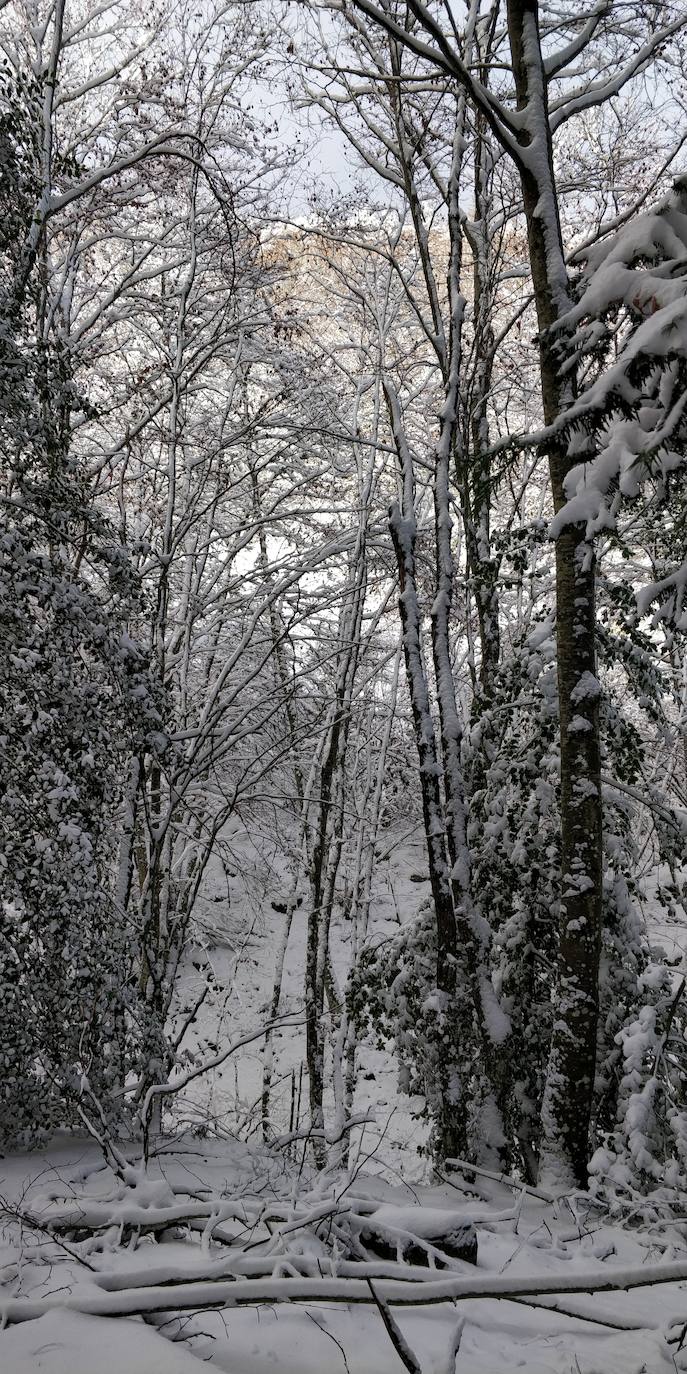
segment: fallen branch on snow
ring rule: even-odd
[[[212,1282],[207,1281],[147,1287],[123,1292],[88,1293],[42,1299],[16,1298],[0,1302],[0,1316],[4,1325],[34,1320],[56,1309],[79,1312],[88,1315],[118,1317],[267,1304],[274,1305],[282,1302],[368,1304],[373,1300],[366,1279],[330,1278],[305,1279],[300,1277]],[[379,1280],[376,1294],[383,1303],[400,1306],[432,1305],[446,1301],[491,1299],[508,1301],[532,1297],[626,1291],[632,1289],[687,1281],[687,1262],[683,1261],[653,1267],[631,1268],[583,1276],[559,1276],[483,1277],[477,1280],[464,1276],[427,1277],[420,1281]],[[642,1329],[650,1329],[651,1323],[644,1323]]]

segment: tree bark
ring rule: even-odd
[[[540,1178],[586,1186],[598,1016],[598,980],[602,910],[602,812],[600,778],[599,691],[596,676],[595,579],[593,550],[586,541],[584,526],[567,526],[556,540],[557,661],[560,723],[562,872],[558,980],[553,1031],[542,1110]],[[558,209],[544,67],[540,48],[537,0],[508,0],[508,25],[518,105],[528,116],[521,138],[525,161],[520,171],[540,337],[540,371],[545,424],[553,423],[570,398],[569,383],[561,379],[549,332],[568,304],[567,278]],[[564,500],[563,484],[570,465],[566,444],[552,443],[548,454],[554,509],[559,510]]]
[[[440,778],[442,773],[430,703],[428,682],[422,647],[420,615],[417,590],[415,549],[416,533],[412,460],[399,425],[397,399],[387,386],[386,390],[392,427],[398,454],[404,507],[394,504],[390,513],[390,530],[398,567],[399,583],[399,606],[405,667],[418,754],[423,817],[428,856],[429,876],[436,921],[436,983],[444,1005],[444,1014],[451,1013],[456,993],[456,919],[450,872],[448,845]],[[435,1122],[437,1153],[446,1158],[467,1145],[463,1115],[445,1096],[439,1121]]]

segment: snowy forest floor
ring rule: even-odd
[[[205,934],[202,944],[190,950],[182,976],[182,1000],[192,1005],[202,987],[206,960],[216,978],[217,994],[200,1012],[193,1046],[208,1059],[232,1039],[245,1036],[268,1019],[272,993],[275,956],[284,925],[284,894],[290,889],[286,861],[273,833],[237,829],[226,841],[232,859],[209,873],[200,907]],[[422,1182],[427,1176],[427,1161],[421,1152],[429,1134],[420,1114],[423,1103],[398,1091],[398,1065],[392,1053],[364,1040],[358,1047],[354,1115],[368,1117],[366,1124],[351,1131],[351,1157],[363,1168],[408,1182]],[[274,1033],[270,1117],[278,1132],[302,1127],[307,1117],[307,1085],[305,1073],[304,976],[306,957],[307,913],[304,905],[295,911],[285,959],[279,1014],[298,1022]],[[260,1129],[264,1042],[257,1038],[210,1075],[198,1080],[174,1101],[176,1119],[194,1130],[210,1123],[214,1133],[253,1139]],[[430,896],[425,843],[419,827],[397,827],[380,840],[373,878],[368,942],[382,943],[415,917]],[[641,880],[642,912],[651,939],[659,943],[675,966],[676,979],[687,970],[687,931],[681,923],[667,923],[653,896],[659,875],[649,870]],[[328,942],[334,973],[343,988],[351,961],[351,927],[335,904]],[[332,1121],[331,1093],[326,1101],[326,1120]],[[330,1063],[324,1079],[331,1085]]]
[[[471,1184],[414,1187],[360,1174],[347,1188],[345,1180],[318,1182],[253,1145],[187,1140],[161,1149],[146,1179],[124,1194],[90,1141],[65,1140],[39,1155],[16,1156],[2,1163],[5,1208],[17,1207],[25,1220],[5,1219],[1,1255],[5,1328],[0,1334],[0,1366],[5,1374],[192,1374],[202,1366],[232,1374],[325,1374],[398,1374],[404,1365],[363,1280],[352,1280],[345,1261],[333,1256],[330,1218],[374,1213],[387,1229],[428,1234],[440,1211],[442,1224],[474,1221],[478,1244],[477,1265],[456,1259],[436,1273],[406,1264],[403,1293],[412,1286],[422,1302],[431,1283],[455,1284],[456,1299],[418,1307],[393,1306],[394,1318],[422,1374],[629,1374],[687,1369],[687,1282],[659,1282],[667,1271],[687,1279],[685,1227],[619,1227],[582,1203],[551,1203],[479,1177]],[[206,1189],[226,1204],[214,1240],[187,1223],[152,1232],[171,1197],[187,1212]],[[384,1276],[400,1265],[370,1264],[377,1296],[392,1298],[395,1284]],[[639,1269],[647,1285],[625,1292],[582,1293],[584,1285],[637,1281]],[[52,1238],[45,1228],[71,1208],[72,1232]],[[504,1296],[461,1299],[460,1290],[490,1286]],[[183,1315],[151,1309],[179,1303]],[[223,1310],[202,1310],[215,1301]],[[311,1297],[319,1282],[323,1297]]]
[[[355,1111],[375,1118],[353,1132],[349,1173],[316,1175],[304,1141],[268,1148],[260,1141],[261,1043],[258,1038],[175,1102],[174,1134],[161,1141],[145,1175],[131,1145],[113,1174],[93,1140],[62,1137],[43,1150],[0,1159],[0,1365],[3,1374],[190,1374],[201,1366],[239,1374],[399,1374],[404,1367],[425,1374],[650,1374],[687,1369],[687,1226],[628,1216],[622,1224],[585,1198],[552,1200],[480,1175],[434,1175],[419,1150],[426,1135],[415,1104],[398,1093],[394,1058],[383,1050],[362,1045]],[[274,952],[282,926],[285,879],[267,838],[236,836],[235,878],[210,881],[204,898],[209,937],[188,956],[186,993],[195,994],[199,963],[211,962],[218,992],[197,1026],[196,1047],[201,1058],[264,1023],[271,996]],[[382,938],[415,913],[428,891],[422,845],[401,833],[377,869],[371,929]],[[275,1043],[273,1111],[277,1131],[306,1122],[303,1028],[278,1033]],[[289,944],[280,1011],[299,1020],[306,918],[297,911]],[[335,973],[344,980],[351,933],[339,918],[331,930]],[[452,1253],[446,1235],[470,1236],[477,1238],[477,1265]],[[684,931],[677,926],[655,933],[679,957]]]
[[[218,994],[200,1010],[194,1045],[208,1058],[231,1039],[246,1035],[268,1019],[272,994],[275,953],[282,934],[284,895],[289,886],[283,854],[268,834],[238,832],[232,837],[233,877],[214,871],[206,884],[202,912],[207,932],[206,941],[188,955],[181,982],[182,1001],[194,1004],[206,972],[196,964],[211,964]],[[420,1153],[428,1132],[419,1114],[422,1103],[397,1092],[398,1066],[392,1054],[367,1042],[359,1045],[354,1114],[368,1117],[366,1124],[351,1131],[352,1156],[367,1168],[412,1182],[426,1177],[427,1163]],[[279,1132],[302,1128],[307,1116],[307,1084],[305,1072],[304,977],[308,915],[304,905],[295,910],[285,959],[279,1014],[295,1023],[274,1033],[270,1118]],[[175,1100],[175,1117],[194,1129],[211,1122],[213,1132],[251,1139],[260,1130],[263,1063],[263,1043],[259,1038]],[[394,935],[402,924],[413,918],[430,893],[423,836],[406,828],[387,835],[374,873],[369,938],[376,943]],[[344,987],[351,960],[351,928],[336,905],[330,926],[329,949],[339,988]],[[326,1099],[327,1119],[332,1120],[331,1095]],[[326,1081],[331,1084],[331,1064],[327,1064]]]

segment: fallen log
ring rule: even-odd
[[[421,1235],[384,1224],[373,1215],[358,1232],[361,1241],[366,1249],[383,1259],[393,1260],[398,1259],[412,1265],[429,1267],[431,1258],[438,1269],[447,1267],[447,1259],[460,1260],[473,1265],[477,1263],[478,1241],[474,1226],[470,1223],[437,1226],[428,1233],[424,1229]]]
[[[0,1319],[4,1325],[34,1320],[56,1309],[112,1317],[277,1304],[281,1302],[367,1304],[373,1301],[366,1278],[315,1278],[241,1279],[216,1283],[204,1281],[143,1288],[123,1292],[77,1293],[66,1297],[55,1295],[44,1299],[10,1298],[0,1301]],[[457,1275],[412,1282],[380,1279],[375,1290],[379,1298],[390,1305],[415,1306],[470,1300],[512,1300],[549,1295],[593,1294],[626,1290],[687,1281],[687,1261],[661,1265],[603,1271],[585,1275],[575,1274],[477,1277]],[[645,1323],[643,1329],[651,1329],[651,1323]]]

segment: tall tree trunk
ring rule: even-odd
[[[456,454],[457,489],[461,490],[468,570],[472,584],[478,623],[480,649],[479,688],[475,695],[473,708],[477,718],[491,700],[494,676],[500,661],[500,636],[498,598],[499,561],[491,549],[491,527],[492,480],[488,404],[492,386],[495,343],[493,322],[495,313],[494,254],[490,231],[490,217],[493,206],[493,150],[488,124],[482,112],[475,110],[474,194],[475,212],[473,221],[465,220],[464,231],[472,252],[473,266],[473,365],[471,382],[466,399],[466,414],[463,452]],[[499,8],[494,2],[490,13],[478,27],[475,38],[480,80],[485,87],[489,86],[490,63]]]
[[[596,675],[595,579],[593,551],[586,541],[584,526],[568,526],[556,540],[557,655],[560,723],[562,880],[558,980],[553,1031],[542,1111],[541,1178],[586,1187],[590,1120],[595,1069],[598,1010],[598,980],[602,910],[602,814],[600,781],[599,690]],[[540,337],[540,370],[545,423],[551,424],[570,399],[570,383],[562,380],[548,333],[570,302],[557,201],[545,74],[540,45],[537,0],[508,0],[508,25],[519,110],[526,112],[521,134],[524,162],[520,170]],[[557,511],[564,502],[563,482],[570,466],[566,445],[552,442],[548,454],[554,506]]]
[[[428,855],[429,875],[435,914],[437,941],[436,964],[436,983],[444,1004],[444,1014],[450,1013],[456,993],[456,923],[443,801],[440,782],[441,772],[422,645],[416,574],[414,496],[412,459],[398,421],[398,400],[387,386],[386,391],[401,473],[403,508],[395,503],[390,512],[390,529],[398,566],[399,582],[399,605],[405,666],[418,753],[423,816]],[[435,1125],[438,1153],[446,1157],[464,1154],[466,1139],[462,1110],[445,1096],[440,1120]]]
[[[439,708],[446,807],[447,840],[458,945],[458,965],[469,989],[475,1014],[477,1035],[484,1047],[483,1076],[489,1106],[484,1118],[487,1153],[498,1162],[506,1142],[502,1118],[505,1085],[503,1049],[511,1027],[497,1000],[491,980],[489,966],[489,930],[483,917],[476,911],[472,889],[471,858],[467,837],[465,783],[461,752],[463,727],[454,684],[450,651],[450,623],[454,578],[451,532],[449,469],[451,454],[460,448],[458,414],[464,310],[466,303],[461,291],[462,231],[459,199],[462,135],[459,122],[448,189],[449,260],[448,287],[449,308],[448,365],[439,437],[435,453],[434,500],[436,557],[436,597],[431,612],[433,656]]]
[[[311,906],[308,917],[305,980],[306,1051],[309,1082],[310,1114],[313,1133],[313,1153],[318,1167],[324,1167],[326,1156],[324,1136],[324,1066],[325,1046],[324,1007],[325,991],[332,991],[333,979],[329,956],[329,931],[342,844],[342,832],[345,792],[344,770],[348,741],[352,695],[360,657],[360,636],[367,585],[367,521],[369,513],[369,486],[362,502],[361,521],[351,561],[351,586],[340,615],[337,682],[320,782],[319,813],[311,865]]]

